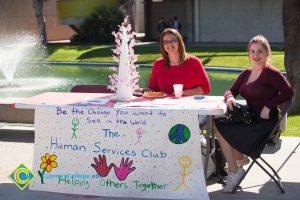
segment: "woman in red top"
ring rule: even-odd
[[[250,161],[248,158],[243,156],[242,154],[255,157],[257,156],[258,149],[261,149],[265,139],[268,139],[268,135],[275,126],[277,124],[279,115],[278,105],[292,98],[294,93],[290,85],[281,72],[272,66],[267,62],[271,55],[271,51],[270,46],[267,40],[264,36],[258,35],[249,42],[248,49],[248,53],[249,59],[253,66],[243,71],[231,87],[225,92],[224,97],[229,109],[232,110],[232,108],[236,103],[235,96],[240,95],[246,100],[247,104],[257,117],[256,122],[246,127],[239,124],[233,123],[223,118],[219,118],[215,119],[216,130],[216,134],[221,147],[228,164],[228,176],[226,185],[223,190],[223,192],[231,192],[236,185],[243,176],[245,172],[240,166],[245,164]],[[245,160],[242,162],[237,159]]]
[[[151,90],[163,92],[169,94],[173,94],[173,84],[183,84],[183,95],[189,96],[190,95],[200,95],[209,93],[210,89],[210,83],[206,71],[205,71],[201,62],[197,57],[186,54],[185,46],[181,35],[174,29],[169,28],[164,30],[161,34],[160,41],[160,49],[163,57],[155,61],[150,79],[148,86]]]

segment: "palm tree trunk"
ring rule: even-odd
[[[300,0],[283,0],[283,17],[284,39],[285,53],[284,62],[285,68],[287,72],[287,76],[294,90],[295,94],[293,104],[291,108],[290,112],[294,114],[300,114]]]
[[[134,1],[132,0],[123,0],[122,2],[123,4],[121,6],[121,11],[123,14],[123,18],[128,17],[129,22],[127,23],[130,23],[132,27],[133,32],[135,29],[133,14],[133,7]]]
[[[128,8],[128,14],[130,23],[132,26],[132,30],[135,30],[135,28],[133,14],[133,7],[134,1],[132,0],[127,0],[125,1]]]
[[[39,36],[42,43],[45,44],[47,43],[46,29],[45,20],[43,14],[43,12],[44,0],[33,0],[33,6],[35,9],[35,13],[37,18],[39,30]]]

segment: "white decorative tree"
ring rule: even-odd
[[[135,34],[132,30],[131,24],[127,23],[128,18],[125,18],[119,29],[118,33],[113,32],[112,34],[115,36],[116,48],[112,49],[113,53],[113,60],[119,63],[119,69],[112,67],[111,69],[116,72],[109,76],[111,85],[108,86],[108,88],[116,92],[116,99],[120,100],[131,99],[134,90],[139,88],[137,84],[140,76],[137,70],[138,66],[133,63],[137,61],[137,57],[134,53],[133,47],[135,44]]]

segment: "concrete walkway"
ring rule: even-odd
[[[282,137],[281,148],[267,148],[263,156],[268,161],[269,161],[276,171],[278,171],[282,179],[283,185],[286,192],[285,194],[281,194],[275,183],[258,167],[254,166],[242,183],[243,192],[239,191],[235,194],[225,194],[221,192],[222,186],[215,181],[215,177],[208,180],[208,191],[211,200],[254,200],[258,199],[271,200],[281,200],[300,199],[300,175],[299,171],[300,167],[300,137]],[[117,198],[105,197],[85,196],[65,194],[31,191],[26,188],[23,192],[7,178],[8,176],[14,169],[17,166],[22,162],[29,167],[32,167],[34,139],[32,132],[18,132],[6,130],[7,131],[0,131],[0,153],[1,157],[0,168],[0,200],[13,200],[17,199],[30,200],[62,200],[86,199],[105,200],[111,200],[118,199],[129,200],[129,198]]]

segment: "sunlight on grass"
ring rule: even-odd
[[[203,47],[187,46],[187,53],[191,54],[200,58],[204,65],[205,66],[210,66],[242,68],[246,68],[250,66],[247,53],[246,48],[228,47]],[[112,53],[111,49],[115,48],[115,45],[107,46],[70,46],[51,45],[49,48],[49,52],[48,61],[60,61],[83,62],[98,62],[113,63],[112,57]],[[135,47],[135,52],[138,56],[138,60],[137,63],[146,64],[152,64],[157,59],[161,57],[160,49],[158,45],[140,45]],[[284,51],[277,50],[273,52],[272,60],[272,64],[280,70],[284,71],[283,61]]]
[[[295,136],[299,137],[300,135],[300,115],[295,115],[297,116],[288,116],[288,118],[286,130],[282,135],[287,136]]]

